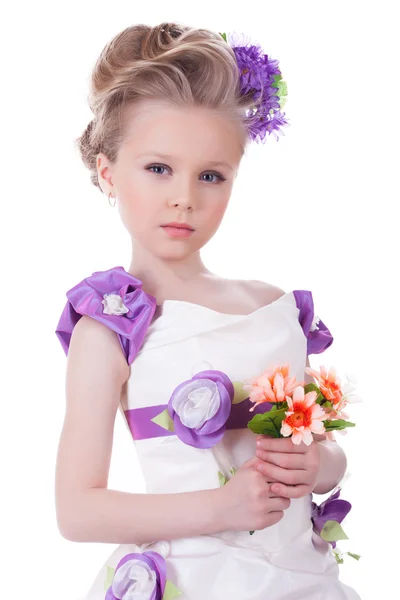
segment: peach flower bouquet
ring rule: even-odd
[[[265,402],[267,410],[254,416],[248,423],[248,427],[257,434],[265,434],[274,437],[291,437],[294,444],[304,443],[309,446],[313,440],[313,434],[325,434],[331,440],[335,429],[344,432],[345,428],[354,427],[355,423],[347,421],[348,416],[344,411],[348,403],[358,402],[362,399],[354,393],[356,381],[354,377],[346,373],[346,381],[342,384],[334,366],[328,369],[321,365],[319,371],[308,367],[304,370],[315,379],[316,383],[305,384],[289,374],[289,364],[280,365],[274,364],[257,377],[243,382],[243,388],[250,393],[249,398],[254,404],[249,411],[254,411],[255,407]]]

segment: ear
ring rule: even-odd
[[[100,152],[96,158],[96,164],[98,176],[98,180],[101,188],[103,192],[107,195],[113,191],[113,187],[111,166],[109,161],[107,157],[104,153]]]

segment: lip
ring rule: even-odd
[[[185,223],[173,222],[162,225],[162,227],[175,227],[181,229],[186,229],[190,231],[194,231],[194,229],[189,225]]]
[[[163,231],[167,234],[170,238],[183,239],[190,237],[194,233],[193,229],[189,228],[186,224],[179,224],[180,226],[173,225],[166,225],[162,226]],[[187,226],[181,226],[182,225],[186,225]]]

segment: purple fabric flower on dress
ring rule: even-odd
[[[319,505],[313,502],[312,503],[312,520],[315,532],[320,535],[321,532],[326,522],[330,520],[341,523],[351,509],[352,507],[351,503],[345,500],[339,499],[340,493],[340,488],[326,500]],[[334,549],[337,542],[331,541],[330,543]]]
[[[273,134],[279,142],[278,134],[285,135],[281,128],[288,125],[285,114],[280,112],[286,100],[287,88],[286,83],[282,81],[281,73],[278,60],[269,58],[263,51],[259,44],[251,44],[249,39],[235,33],[229,33],[227,41],[234,51],[240,74],[239,82],[241,96],[253,92],[253,97],[257,105],[253,114],[247,115],[249,136],[257,142],[265,143],[267,134]]]
[[[129,365],[132,363],[142,344],[156,309],[156,299],[142,289],[143,283],[129,273],[120,265],[104,271],[97,271],[77,284],[66,293],[67,301],[58,323],[56,333],[66,354],[67,355],[73,330],[81,316],[86,315],[102,323],[117,333],[119,342]]]
[[[223,436],[231,409],[234,392],[234,385],[225,373],[215,370],[206,370],[198,373],[189,380],[185,381],[176,387],[168,403],[168,413],[173,421],[176,435],[186,444],[199,448],[209,448],[215,445]]]
[[[333,336],[328,328],[320,318],[314,313],[314,304],[312,292],[308,290],[294,290],[293,292],[299,313],[298,319],[300,324],[307,339],[307,355],[321,353],[331,346],[334,340]]]
[[[116,568],[112,582],[105,596],[105,600],[162,600],[166,583],[166,565],[164,557],[158,553],[153,551],[141,553],[131,553],[124,556],[119,562]]]

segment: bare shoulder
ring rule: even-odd
[[[130,370],[116,333],[105,325],[84,314],[79,320],[75,326],[72,334],[68,354],[68,359],[81,364],[95,363],[99,368],[107,366],[107,372],[113,373],[115,378],[121,381],[121,385],[128,379]]]
[[[248,290],[248,293],[262,306],[273,302],[279,298],[286,293],[283,289],[277,286],[272,285],[262,281],[256,280],[243,280],[242,283],[244,289]]]

